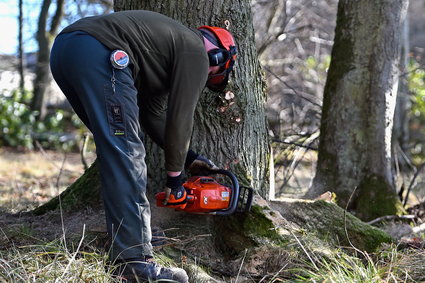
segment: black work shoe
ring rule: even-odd
[[[148,260],[149,261],[134,259],[127,259],[122,261],[116,262],[119,264],[114,272],[116,276],[120,277],[125,282],[150,282],[149,280],[156,282],[171,282],[188,283],[188,278],[187,274],[184,269],[178,268],[169,268],[163,267],[152,261]]]

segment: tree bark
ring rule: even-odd
[[[213,1],[183,1],[163,0],[139,1],[117,0],[114,4],[115,11],[134,9],[141,9],[159,12],[181,22],[189,27],[194,28],[204,25],[213,25],[225,28],[225,21],[230,21],[229,29],[235,37],[238,50],[237,60],[228,89],[236,95],[234,101],[227,100],[220,96],[207,90],[202,94],[195,116],[195,122],[191,144],[193,150],[208,157],[220,167],[233,171],[244,185],[253,187],[264,197],[268,198],[269,182],[269,161],[270,156],[267,123],[265,112],[265,105],[266,99],[265,86],[255,47],[250,1],[246,0],[233,1],[229,0]],[[146,144],[149,181],[152,191],[162,190],[164,177],[162,151],[147,138]]]
[[[359,1],[339,0],[337,23],[331,63],[325,88],[321,122],[319,154],[316,175],[306,197],[314,197],[328,190],[336,192],[339,205],[345,207],[353,194],[353,199],[348,206],[355,210],[362,219],[369,219],[388,214],[394,214],[398,212],[400,202],[395,191],[393,174],[391,168],[391,137],[398,82],[401,27],[406,14],[408,0],[386,1],[382,0],[374,1],[363,0]]]

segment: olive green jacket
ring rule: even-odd
[[[170,18],[155,12],[139,10],[130,10],[117,12],[106,15],[83,18],[64,29],[61,33],[69,32],[78,30],[86,32],[94,37],[111,50],[121,49],[128,53],[135,86],[138,91],[138,102],[140,109],[140,121],[151,138],[165,150],[165,168],[169,171],[179,171],[183,170],[186,154],[189,147],[193,124],[193,116],[199,96],[207,81],[209,63],[202,36],[196,29],[189,28]]]

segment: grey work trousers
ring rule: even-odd
[[[148,256],[152,256],[150,217],[150,208],[146,193],[147,174],[145,160],[145,150],[142,140],[142,134],[139,119],[139,109],[137,101],[137,93],[131,71],[128,67],[121,70],[113,68],[109,59],[112,51],[107,48],[97,40],[86,33],[78,31],[59,35],[56,39],[51,51],[51,70],[54,78],[77,114],[93,134],[96,148],[102,187],[102,193],[106,216],[107,230],[112,239],[112,245],[110,256],[111,260]]]

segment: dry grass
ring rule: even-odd
[[[113,268],[108,265],[106,256],[95,250],[81,250],[81,244],[84,239],[84,232],[77,247],[71,247],[67,245],[63,238],[51,242],[41,243],[36,245],[20,246],[13,246],[6,250],[0,250],[0,282],[106,282],[121,282],[112,276]]]
[[[84,170],[79,153],[63,153],[51,151],[18,151],[8,148],[0,148],[0,207],[10,212],[16,212],[24,210],[29,210],[47,201],[52,197],[57,195],[76,180],[82,174]],[[93,161],[95,157],[93,153],[89,155],[89,162]]]

